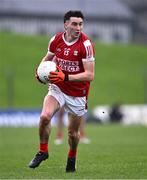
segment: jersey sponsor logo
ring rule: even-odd
[[[77,67],[73,66],[70,66],[60,65],[61,69],[68,72],[79,72],[80,68],[79,70],[79,67],[75,66]]]
[[[75,61],[60,59],[62,58],[57,58],[57,64],[60,66],[62,70],[69,72],[79,72],[80,71],[79,62],[80,61]]]

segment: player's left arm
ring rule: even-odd
[[[58,72],[50,72],[50,76],[49,76],[51,84],[52,83],[57,83],[63,81],[80,81],[78,82],[83,81],[92,81],[94,78],[94,70],[95,62],[93,61],[85,61],[83,64],[85,72],[84,70],[84,72],[72,75],[66,74],[66,75],[62,72],[61,68],[57,66]]]
[[[92,81],[94,78],[94,73],[95,61],[84,61],[83,64],[85,72],[84,70],[84,72],[73,75],[68,75],[69,82],[70,81]]]
[[[89,40],[85,40],[87,41],[84,41],[82,48],[81,46],[82,50],[82,61],[84,69],[84,72],[73,75],[68,75],[69,82],[70,81],[92,81],[94,78],[94,71],[95,63],[94,52],[94,48],[92,42]]]

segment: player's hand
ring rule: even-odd
[[[37,67],[35,71],[35,75],[36,81],[37,79],[40,83],[45,84],[45,83],[40,80],[38,75],[37,72]]]
[[[59,66],[57,66],[57,68],[58,72],[50,72],[49,79],[50,82],[52,83],[56,83],[64,81],[66,81],[68,76],[67,76],[64,74]]]

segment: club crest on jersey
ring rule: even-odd
[[[77,56],[78,55],[78,51],[76,49],[74,52],[74,56]]]
[[[69,54],[70,48],[64,48],[64,55],[68,56]]]

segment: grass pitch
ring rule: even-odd
[[[95,42],[95,56],[96,60],[95,69],[95,78],[91,85],[91,88],[89,96],[89,109],[93,108],[99,104],[112,104],[116,102],[120,102],[123,104],[141,104],[147,101],[145,93],[145,89],[147,80],[147,53],[146,46],[133,45],[121,44],[114,44],[108,45]],[[9,107],[18,108],[41,108],[43,98],[47,92],[47,86],[40,84],[35,80],[34,76],[34,72],[40,61],[47,51],[47,47],[49,39],[45,36],[30,36],[18,35],[10,33],[0,33],[1,44],[0,45],[0,80],[1,84],[0,93],[0,108],[11,108]]]
[[[88,124],[86,130],[88,135],[91,139],[91,144],[87,145],[80,143],[77,156],[77,169],[76,173],[65,173],[65,168],[68,148],[67,141],[66,133],[67,133],[65,128],[65,140],[63,145],[59,146],[55,146],[53,143],[55,136],[55,128],[52,128],[52,132],[50,138],[50,142],[49,147],[50,155],[49,159],[45,161],[37,168],[33,170],[28,168],[28,164],[29,162],[37,151],[38,145],[38,128],[0,128],[0,178],[11,179],[56,179],[115,179],[147,179],[147,143],[146,139],[147,135],[147,127],[143,126],[132,126],[114,125],[110,125]]]

